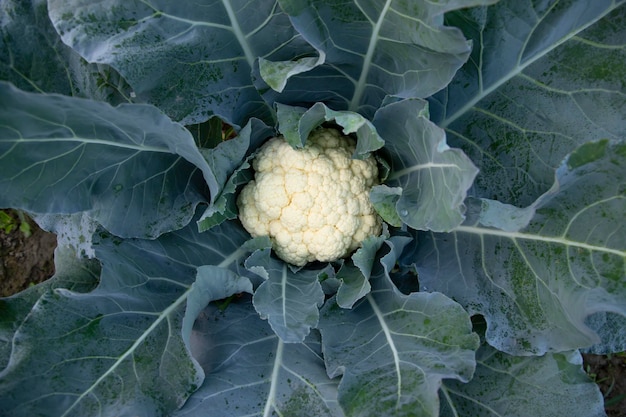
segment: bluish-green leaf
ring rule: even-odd
[[[270,257],[270,250],[259,250],[252,254],[246,261],[246,268],[267,279],[256,289],[253,300],[254,306],[263,319],[267,319],[272,328],[282,341],[290,343],[302,342],[309,333],[311,328],[317,326],[319,315],[319,308],[324,300],[324,294],[318,277],[324,270],[310,270],[302,269],[295,271],[286,262]]]
[[[201,311],[205,309],[210,302],[226,298],[241,293],[253,293],[252,282],[247,278],[239,275],[233,271],[216,265],[203,265],[198,268],[195,282],[192,285],[187,298],[185,314],[182,321],[182,336],[184,341],[188,348],[190,347],[190,340],[194,323]]]
[[[12,339],[15,332],[20,327],[39,298],[48,291],[58,288],[65,288],[79,293],[91,291],[97,285],[100,273],[100,263],[94,259],[86,259],[78,257],[74,249],[58,244],[54,254],[55,272],[54,276],[45,281],[7,298],[0,298],[0,369],[4,369],[8,362],[13,348]]]
[[[531,416],[554,417],[605,417],[604,400],[597,384],[592,381],[582,368],[582,358],[578,352],[570,352],[547,354],[543,356],[517,357],[508,355],[485,344],[476,353],[477,366],[473,379],[467,383],[460,383],[456,381],[444,381],[440,396],[442,407],[440,415],[444,417],[470,416],[475,417],[526,417]]]
[[[215,177],[217,185],[216,191],[212,196],[211,203],[198,222],[200,230],[204,231],[223,221],[236,218],[237,214],[236,199],[236,192],[239,186],[248,182],[253,179],[251,165],[248,160],[256,149],[267,139],[274,135],[274,130],[257,119],[251,119],[235,138],[221,142],[215,148],[207,149],[200,149]]]
[[[371,116],[388,94],[403,97],[427,97],[446,86],[456,71],[467,59],[471,50],[470,45],[458,29],[443,26],[443,13],[462,7],[490,4],[496,0],[446,1],[368,1],[360,0],[339,2],[322,0],[279,0],[280,5],[290,17],[293,25],[316,50],[318,55],[324,59],[324,64],[290,78],[279,100],[284,103],[303,103],[302,91],[307,91],[305,102],[324,102],[336,110],[348,110]]]
[[[345,261],[337,273],[336,278],[342,282],[337,290],[336,299],[337,304],[341,307],[350,309],[356,302],[370,292],[371,288],[369,281],[372,270],[378,261],[376,257],[378,251],[389,236],[388,231],[385,231],[381,236],[368,238],[362,242],[362,246],[354,253],[350,259]]]
[[[373,187],[370,193],[370,200],[379,216],[388,224],[397,227],[401,227],[403,223],[397,211],[396,206],[398,201],[402,195],[403,188],[399,187],[392,187],[382,184]]]
[[[169,120],[157,109],[150,105],[128,104],[112,107],[105,103],[57,95],[46,95],[23,92],[8,84],[0,81],[0,206],[19,208],[39,213],[56,213],[67,214],[85,211],[110,231],[122,237],[155,237],[165,232],[183,227],[191,220],[196,204],[207,200],[205,189],[207,183],[211,191],[217,191],[216,179],[196,146],[190,133],[182,126]]]
[[[471,210],[476,210],[475,214],[478,218],[478,222],[483,226],[498,229],[509,232],[516,232],[527,226],[535,214],[535,207],[531,205],[532,206],[521,208],[507,204],[502,203],[496,200],[486,199],[482,199],[478,201],[471,199],[469,204]]]
[[[417,256],[413,260],[418,266],[420,284],[423,290],[445,292],[467,308],[471,314],[479,313],[485,316],[489,327],[486,336],[490,344],[507,353],[520,355],[579,349],[600,343],[600,338],[586,323],[587,316],[604,311],[626,316],[626,235],[623,222],[626,211],[626,198],[624,187],[626,180],[626,142],[599,141],[584,145],[574,152],[558,169],[553,187],[532,206],[535,214],[526,227],[519,230],[503,230],[480,224],[481,216],[468,218],[468,222],[449,235],[432,234],[420,240]],[[611,338],[612,348],[626,349],[626,336],[621,331]]]
[[[47,4],[46,0],[4,0],[0,5],[0,15],[2,19],[0,26],[0,80],[11,82],[23,90],[44,93],[57,93],[106,101],[112,104],[131,101],[130,90],[127,84],[113,69],[106,65],[88,64],[74,51],[63,43],[52,25],[48,16]]]
[[[599,335],[600,342],[590,347],[583,349],[583,353],[588,353],[600,355],[609,355],[616,352],[621,352],[624,350],[623,329],[626,328],[626,315],[602,311],[588,316],[584,323],[591,329]]]
[[[404,100],[389,104],[376,112],[373,123],[385,143],[384,153],[391,165],[391,171],[386,183],[389,187],[400,187],[402,191],[395,204],[398,217],[410,227],[421,230],[448,231],[461,224],[464,218],[464,207],[463,202],[477,172],[476,168],[460,149],[452,149],[447,146],[445,132],[428,120],[427,102],[420,100]],[[372,191],[375,200],[388,204],[390,195],[389,188],[376,188]],[[385,216],[395,222],[395,217],[388,214]]]
[[[33,214],[33,218],[42,229],[48,232],[55,234],[58,246],[64,246],[73,250],[76,257],[95,258],[95,252],[92,243],[92,238],[100,226],[87,212],[79,212],[72,214]]]
[[[104,234],[97,240],[96,253],[103,265],[99,286],[90,293],[79,293],[64,289],[57,289],[44,293],[28,316],[20,324],[12,339],[13,350],[8,367],[0,373],[0,388],[3,414],[14,416],[53,415],[66,416],[117,415],[165,416],[182,406],[184,400],[202,384],[202,370],[192,359],[185,345],[181,329],[186,301],[196,287],[192,286],[198,266],[208,264],[246,273],[241,264],[247,253],[244,243],[248,238],[247,234],[233,224],[225,223],[206,233],[198,233],[195,224],[153,240],[122,239]]]
[[[283,91],[289,78],[298,74],[309,71],[322,64],[325,59],[324,52],[318,51],[318,57],[305,57],[289,61],[272,62],[259,57],[259,72],[264,82],[274,90],[278,92]]]
[[[309,135],[316,128],[326,122],[333,122],[342,128],[344,135],[355,134],[357,138],[357,146],[353,158],[365,158],[371,153],[383,147],[384,142],[377,133],[375,128],[369,120],[357,113],[346,111],[336,111],[332,110],[322,103],[315,103],[310,109],[277,104],[277,114],[280,132],[293,147],[300,147],[304,146]]]
[[[339,285],[336,291],[336,301],[338,306],[348,309],[352,308],[355,303],[369,293],[371,289],[371,286],[369,282],[369,277],[365,277],[363,273],[355,266],[351,262],[346,261],[337,272],[336,278]]]
[[[553,172],[567,154],[582,143],[603,139],[620,140],[626,137],[626,73],[624,65],[626,61],[626,9],[624,0],[603,0],[591,1],[569,0],[553,1],[503,0],[492,7],[457,11],[447,15],[447,23],[459,26],[474,45],[471,58],[457,74],[450,85],[430,100],[433,121],[446,130],[451,146],[461,147],[481,170],[474,188],[474,195],[526,207],[552,186]]]
[[[414,293],[408,296],[400,293],[391,282],[387,275],[398,254],[393,252],[392,258],[384,260],[385,271],[379,266],[371,280],[372,292],[356,303],[351,310],[341,309],[332,298],[322,308],[319,328],[321,332],[327,370],[331,377],[343,375],[339,388],[339,402],[348,416],[380,416],[384,415],[403,416],[437,416],[439,408],[437,392],[444,377],[468,381],[472,376],[474,369],[474,351],[478,346],[478,336],[472,332],[469,316],[462,307],[441,293]]]
[[[203,312],[195,323],[192,335],[192,351],[206,372],[204,383],[179,412],[175,413],[175,417],[229,416],[234,417],[274,415],[292,416],[309,415],[317,417],[343,417],[336,398],[338,381],[329,379],[324,368],[319,333],[313,332],[301,343],[284,343],[273,331],[265,320],[261,320],[249,301],[245,298],[240,302],[233,302],[222,312],[212,305]]]
[[[224,118],[228,123],[243,126],[251,116],[272,122],[272,109],[263,101],[253,84],[252,73],[258,57],[274,60],[289,60],[307,46],[291,25],[274,0],[241,1],[205,0],[197,2],[173,2],[166,0],[132,1],[116,0],[104,3],[87,0],[49,0],[50,18],[64,41],[79,52],[87,61],[110,64],[128,80],[138,98],[156,105],[175,120],[188,124],[203,122],[214,114]]]

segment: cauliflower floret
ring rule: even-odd
[[[256,177],[245,186],[238,197],[239,217],[245,229],[253,236],[269,236],[275,253],[288,263],[300,266],[312,261],[332,261],[346,256],[359,247],[364,238],[381,234],[382,223],[369,200],[370,188],[378,183],[378,169],[375,159],[371,156],[364,160],[351,159],[356,144],[352,138],[343,135],[335,129],[319,128],[310,135],[304,148],[295,150],[280,136],[271,139],[261,147],[253,162]]]

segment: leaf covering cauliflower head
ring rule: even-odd
[[[253,237],[269,236],[275,253],[286,262],[299,266],[315,260],[327,262],[346,256],[359,247],[362,241],[369,236],[378,236],[381,232],[381,221],[369,200],[370,189],[378,183],[378,168],[374,156],[361,160],[350,158],[355,149],[355,140],[331,128],[319,128],[312,132],[303,148],[294,150],[282,136],[272,138],[260,148],[253,162],[256,177],[244,187],[238,197],[239,218],[245,228]]]

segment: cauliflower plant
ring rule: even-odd
[[[315,260],[327,262],[347,256],[360,245],[364,238],[381,234],[381,221],[369,200],[370,189],[378,183],[378,170],[375,158],[371,156],[363,160],[352,159],[356,141],[332,128],[320,128],[311,133],[304,148],[294,150],[281,135],[271,139],[261,147],[253,162],[256,177],[244,187],[238,197],[239,217],[246,230],[254,237],[266,235],[270,237],[274,251],[282,259],[291,264],[299,266]]]

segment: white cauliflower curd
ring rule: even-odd
[[[266,235],[270,237],[274,251],[283,260],[299,267],[314,260],[327,262],[346,256],[359,247],[362,241],[369,236],[378,236],[381,232],[381,221],[369,200],[370,189],[378,183],[378,170],[375,158],[371,156],[363,160],[352,159],[356,141],[332,128],[319,128],[311,133],[304,148],[294,150],[282,136],[272,138],[261,147],[253,162],[256,177],[244,187],[238,197],[239,218],[246,230],[254,237]]]

